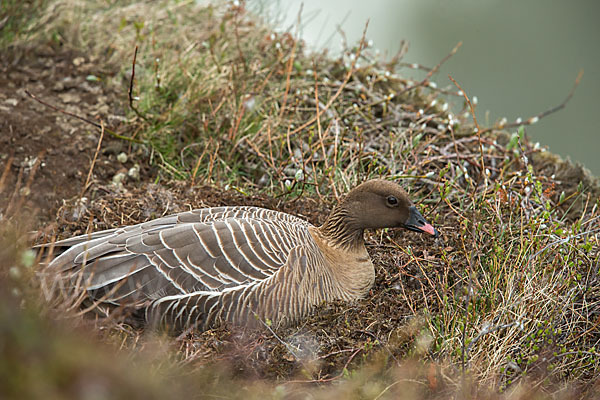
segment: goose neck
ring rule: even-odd
[[[342,205],[337,205],[319,229],[320,233],[332,247],[348,250],[355,250],[365,245],[363,236],[364,228],[360,227],[356,217],[352,216]]]

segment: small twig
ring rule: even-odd
[[[285,89],[281,108],[279,116],[279,119],[281,119],[285,111],[290,88],[291,82],[291,74],[297,46],[298,41],[300,40],[299,35],[299,29],[301,21],[301,16],[303,8],[304,3],[301,3],[297,18],[297,22],[294,42],[290,54],[286,71],[286,85]]]
[[[485,172],[485,165],[484,161],[483,148],[481,138],[481,130],[477,121],[475,111],[471,101],[466,93],[454,78],[450,75],[448,75],[449,78],[460,91],[465,99],[470,109],[473,120],[476,127],[476,133],[477,133],[480,152],[480,166],[481,174],[483,175],[485,184],[487,185],[487,176]]]
[[[482,130],[481,133],[486,133],[498,129],[507,129],[514,128],[522,126],[527,126],[532,125],[536,123],[541,119],[558,111],[564,108],[574,95],[575,91],[579,84],[584,72],[583,69],[579,71],[574,84],[572,88],[566,98],[560,104],[556,106],[531,117],[524,121],[517,121],[513,123],[503,124],[498,124],[486,129]]]
[[[101,125],[88,119],[72,113],[61,109],[46,102],[40,99],[27,90],[25,90],[25,93],[30,97],[36,101],[54,110],[82,121],[92,125],[99,129],[103,129]]]
[[[361,52],[365,45],[366,32],[370,21],[367,20],[365,27],[363,31],[362,37],[355,53],[355,56],[349,69],[343,81],[336,92],[322,109],[321,114],[325,113],[337,99],[341,94],[355,71],[355,65],[359,58]],[[287,134],[292,135],[297,133],[316,122],[317,118],[316,116],[292,131]]]
[[[12,153],[8,158],[5,165],[4,170],[0,178],[0,193],[2,193],[3,189],[4,189],[6,180],[10,172],[10,169],[12,165],[14,158],[14,153]]]
[[[231,143],[235,138],[239,129],[240,124],[246,110],[244,96],[241,96],[240,101],[240,105],[239,103],[238,109],[235,115],[235,120],[232,124],[229,130],[228,135],[228,139]],[[242,93],[245,92],[246,86],[246,82],[244,81],[241,89]]]
[[[86,180],[79,197],[82,198],[84,193],[88,189],[93,170],[100,150],[104,134],[104,125],[102,121],[101,122],[101,133],[96,150],[93,157],[88,173]]]
[[[284,384],[297,383],[324,383],[333,381],[338,379],[344,376],[345,370],[346,372],[348,366],[354,358],[362,349],[363,348],[357,348],[348,359],[345,364],[340,373],[337,375],[333,377],[322,379],[324,378],[312,380],[298,381],[293,380],[285,382]]]
[[[359,330],[359,332],[363,333],[373,338],[383,346],[388,353],[394,360],[397,364],[398,365],[400,365],[400,361],[397,358],[389,348],[387,344],[382,341],[377,335],[369,331],[365,330]]]
[[[303,360],[303,359],[298,356],[292,347],[293,346],[289,344],[280,338],[274,331],[269,324],[268,324],[264,321],[255,313],[254,314],[255,318],[262,323],[273,336],[274,337],[292,354],[297,361],[301,363],[306,371],[310,370]]]
[[[128,91],[129,106],[134,112],[137,116],[147,121],[148,120],[146,116],[141,113],[133,104],[133,90],[135,74],[135,69],[137,57],[138,48],[137,44],[135,47],[133,59],[132,64],[132,69],[129,88]]]
[[[241,8],[242,7],[238,7],[235,12],[234,17],[234,30],[236,41],[236,47],[238,51],[238,56],[243,65],[244,71],[244,72],[248,73],[248,66],[242,50],[240,45],[239,24],[239,19],[238,19]]]
[[[462,45],[462,40],[451,50],[451,52],[444,57],[441,61],[428,72],[425,78],[421,81],[415,84],[409,86],[404,89],[395,95],[402,94],[413,89],[417,87],[424,86],[433,75],[440,69],[442,65],[454,55]]]
[[[135,76],[135,68],[137,56],[138,48],[137,44],[135,47],[132,65],[132,71],[131,75],[129,88],[128,90],[129,106],[133,109],[134,109],[133,102],[133,96],[132,96],[134,80]]]
[[[91,125],[101,130],[103,129],[107,132],[112,136],[119,139],[135,143],[142,144],[146,143],[146,142],[136,139],[118,134],[115,132],[107,128],[103,128],[100,124],[94,122],[86,118],[69,112],[61,109],[46,102],[40,99],[27,90],[25,90],[25,93],[34,100],[47,107],[61,113],[74,118],[78,119]]]
[[[465,319],[463,324],[463,328],[461,344],[461,369],[464,380],[464,378],[466,371],[466,365],[467,361],[466,356],[467,351],[466,338],[466,334],[469,317],[469,305],[471,301],[472,285],[472,275],[471,277],[472,270],[471,263],[472,253],[471,256],[468,260],[469,264],[469,269],[468,274],[469,278],[467,292],[465,300],[465,307],[464,305],[465,313]],[[464,241],[463,244],[464,247]]]
[[[518,320],[510,323],[502,325],[498,325],[494,327],[486,326],[482,329],[480,333],[470,342],[466,348],[466,356],[468,359],[468,355],[473,345],[475,345],[482,337],[486,335],[502,329],[506,329],[515,326],[520,326],[521,324]]]

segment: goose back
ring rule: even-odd
[[[204,328],[219,321],[248,325],[266,319],[279,323],[285,320],[294,320],[307,313],[310,307],[323,301],[344,297],[343,292],[337,289],[325,257],[310,232],[314,227],[309,223],[292,215],[255,207],[215,207],[195,210],[161,218],[141,224],[76,237],[57,242],[54,246],[69,248],[50,263],[47,273],[60,278],[60,285],[83,286],[94,300],[114,305],[126,305],[145,309],[146,319],[178,328],[194,325]]]

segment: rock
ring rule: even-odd
[[[140,166],[137,164],[136,164],[131,168],[130,168],[128,172],[128,176],[136,180],[139,180],[140,178]]]
[[[76,57],[72,62],[74,65],[78,67],[79,66],[85,62],[85,58],[83,57]]]
[[[63,103],[78,103],[82,100],[81,99],[79,95],[74,93],[62,93],[57,96],[62,100]]]

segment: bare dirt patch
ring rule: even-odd
[[[0,168],[5,172],[0,198],[0,208],[5,214],[14,211],[17,203],[22,202],[19,212],[35,212],[40,223],[53,221],[57,211],[64,200],[81,194],[85,183],[100,136],[100,132],[88,124],[52,110],[30,98],[25,92],[28,91],[59,108],[86,118],[118,127],[123,119],[123,109],[120,105],[121,94],[109,90],[103,82],[115,73],[97,70],[92,60],[73,51],[57,50],[48,47],[38,49],[30,54],[4,56],[0,61]],[[127,167],[116,162],[116,153],[128,150],[123,141],[113,140],[106,134],[91,176],[91,182],[109,182],[119,169]]]

